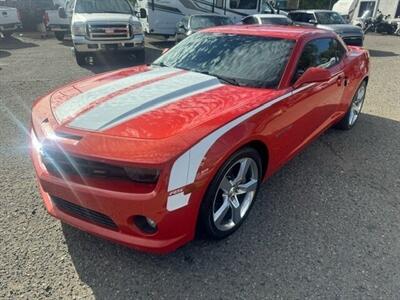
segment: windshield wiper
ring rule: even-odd
[[[171,66],[167,65],[163,62],[158,62],[160,63],[153,63],[150,65],[154,66],[165,67],[169,67]]]
[[[237,86],[242,86],[236,79],[224,76],[214,74],[210,73],[207,71],[195,71],[197,72],[211,76],[215,77],[221,81],[222,81],[229,84]]]

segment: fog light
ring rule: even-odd
[[[133,219],[135,225],[144,233],[149,234],[153,234],[157,232],[157,225],[155,221],[147,217],[143,216],[135,216]]]

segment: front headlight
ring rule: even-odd
[[[85,36],[86,34],[86,24],[82,22],[77,22],[73,24],[71,29],[72,35],[77,36]]]
[[[141,34],[142,32],[142,26],[140,22],[134,22],[132,23],[131,23],[133,34]]]

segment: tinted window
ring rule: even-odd
[[[258,21],[253,17],[248,17],[244,19],[243,19],[242,23],[245,24],[258,24]]]
[[[298,22],[309,23],[310,20],[315,20],[315,18],[313,14],[309,13],[290,13],[289,16],[293,21]]]
[[[358,17],[362,17],[365,13],[365,18],[367,17],[371,17],[374,11],[375,7],[376,1],[364,1],[360,3],[359,11],[358,13]]]
[[[262,24],[266,24],[283,25],[287,25],[292,24],[292,21],[290,19],[286,18],[261,18],[261,20]]]
[[[334,12],[316,12],[316,16],[319,24],[343,24],[347,23],[345,21],[338,13]]]
[[[229,18],[225,17],[217,16],[192,16],[190,19],[190,27],[195,30],[197,30],[211,27],[225,25],[232,24],[232,22]]]
[[[303,50],[303,51],[298,63],[295,78],[296,79],[309,68],[312,67],[330,68],[331,67],[338,63],[343,56],[345,52],[345,50],[339,42],[335,39],[326,38],[328,39],[320,39],[314,40],[308,43]]]
[[[245,86],[274,88],[278,85],[285,67],[294,45],[294,41],[282,39],[243,35],[207,33],[200,32],[191,35],[155,61],[155,64],[167,66],[205,73],[216,76],[234,79],[236,84]]]
[[[258,0],[230,0],[230,8],[233,9],[256,9]]]

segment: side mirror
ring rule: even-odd
[[[315,25],[317,25],[317,21],[312,19],[311,20],[310,19],[308,23]]]
[[[162,54],[164,54],[170,50],[170,48],[165,48],[162,50]]]
[[[58,14],[60,18],[65,19],[67,18],[67,15],[64,7],[59,7],[58,10]]]
[[[326,69],[315,67],[310,67],[302,74],[294,84],[294,88],[296,89],[303,85],[304,84],[309,83],[320,82],[324,82],[330,80],[331,76],[331,73]]]
[[[140,11],[140,18],[143,18],[141,19],[146,18],[147,18],[147,13],[145,9],[141,8]]]

